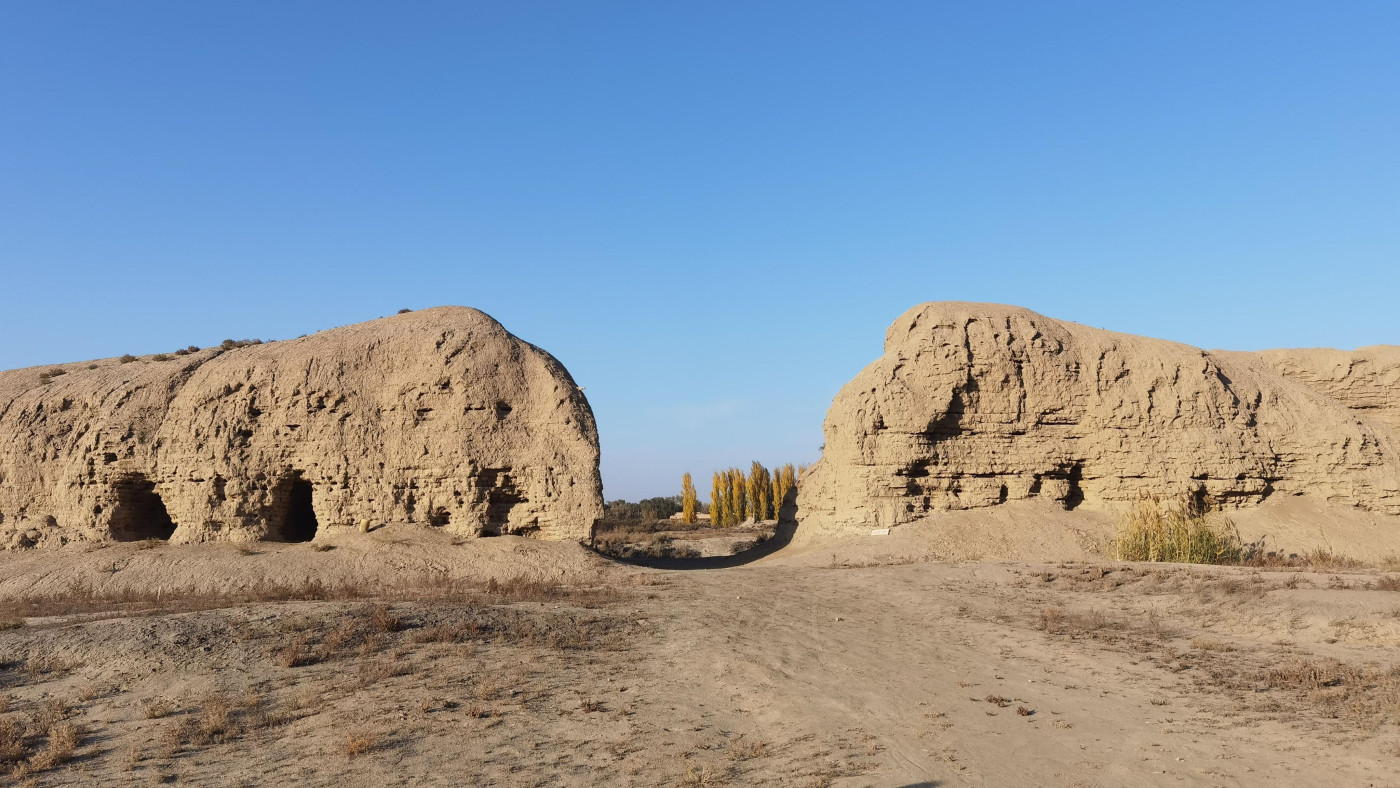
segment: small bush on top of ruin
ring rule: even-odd
[[[408,308],[403,308],[398,310],[397,314],[403,314],[412,312],[412,310]]]
[[[221,349],[226,351],[250,346],[263,344],[263,340],[259,339],[247,339],[241,340],[225,339],[220,345]]]
[[[1203,504],[1190,497],[1178,499],[1164,510],[1160,497],[1143,495],[1128,513],[1118,532],[1113,544],[1114,557],[1118,560],[1212,564],[1237,564],[1244,558],[1245,549],[1237,528],[1228,518],[1221,517],[1215,520],[1209,517]]]

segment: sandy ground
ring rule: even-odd
[[[305,545],[261,545],[250,555],[229,546],[115,546],[93,551],[34,551],[0,556],[0,598],[74,594],[98,611],[103,598],[125,599],[118,612],[36,617],[0,633],[0,746],[8,725],[25,750],[0,767],[9,780],[36,785],[722,785],[841,786],[1400,785],[1400,590],[1400,580],[1379,570],[1311,572],[1098,563],[939,562],[905,556],[876,539],[830,548],[796,545],[751,565],[717,570],[663,571],[613,564],[581,548],[508,538],[452,544],[429,532],[349,535],[324,552]],[[173,612],[200,587],[262,588],[307,579],[359,583],[351,597],[303,601],[200,600],[192,612]],[[75,737],[73,752],[44,769],[25,765],[66,725]],[[445,578],[488,580],[505,582],[443,591]],[[158,604],[147,591],[167,588]]]

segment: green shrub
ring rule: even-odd
[[[1236,526],[1226,517],[1210,518],[1203,504],[1192,498],[1180,498],[1165,509],[1157,496],[1144,496],[1133,506],[1120,526],[1112,549],[1117,560],[1214,564],[1238,564],[1243,558],[1244,546]]]

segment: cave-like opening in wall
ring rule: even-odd
[[[273,509],[266,538],[270,541],[289,542],[308,542],[313,540],[319,528],[314,506],[314,486],[299,472],[294,472],[282,478],[276,486],[273,497]]]
[[[170,516],[162,499],[156,491],[154,483],[140,473],[122,476],[113,483],[113,491],[115,502],[109,522],[109,534],[113,540],[121,542],[141,541],[150,539],[169,540],[176,528],[176,524]]]

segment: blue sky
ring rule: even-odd
[[[682,471],[817,458],[824,412],[839,387],[879,353],[885,326],[916,302],[951,299],[1013,303],[1077,322],[1219,348],[1400,343],[1400,3],[1386,2],[588,3],[0,2],[0,368],[161,350],[237,337],[280,338],[444,302],[479,307],[558,357],[586,389],[599,421],[607,498],[674,494]]]

